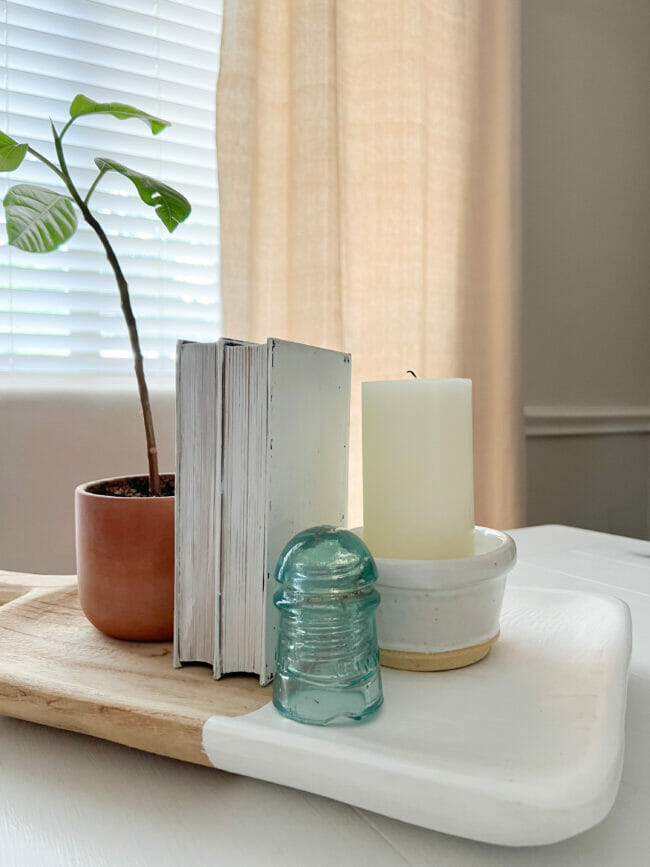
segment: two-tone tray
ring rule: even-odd
[[[377,716],[364,724],[323,728],[303,726],[280,717],[270,704],[271,692],[251,676],[229,676],[216,683],[206,667],[172,668],[171,645],[122,642],[103,636],[86,621],[79,607],[74,577],[33,576],[0,573],[0,713],[109,740],[152,752],[310,791],[435,830],[506,845],[531,845],[555,842],[591,827],[605,816],[615,800],[622,767],[627,675],[631,643],[629,612],[620,600],[590,594],[523,588],[506,590],[500,639],[483,662],[461,670],[426,674],[383,669],[385,704]]]

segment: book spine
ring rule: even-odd
[[[216,395],[215,402],[215,433],[216,437],[215,450],[215,461],[212,470],[214,476],[213,483],[214,499],[213,506],[214,524],[212,532],[214,541],[213,555],[214,585],[214,640],[212,664],[214,678],[219,679],[223,676],[222,657],[222,571],[223,567],[222,558],[223,481],[223,441],[224,409],[223,405],[224,389],[224,340],[220,340],[216,345],[214,374]]]
[[[184,341],[178,340],[176,346],[175,386],[176,392],[175,439],[176,443],[175,452],[175,485],[180,477],[181,451],[179,421],[182,410],[181,367]],[[176,531],[175,540],[174,619],[173,642],[173,664],[175,668],[181,667],[181,662],[179,642],[179,630],[181,597],[180,588],[180,550],[179,535]],[[179,528],[180,522],[181,499],[177,487],[175,493],[175,527]]]

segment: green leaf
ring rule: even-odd
[[[17,168],[22,162],[25,156],[28,146],[26,143],[22,144],[18,143],[4,133],[0,132],[0,172],[11,171]]]
[[[73,235],[77,227],[77,220],[71,199],[46,188],[25,184],[19,184],[10,188],[3,201],[6,213],[7,231],[9,244],[25,251],[35,253],[50,252],[58,247]]]
[[[191,207],[188,201],[183,195],[167,185],[146,175],[140,173],[110,159],[96,157],[95,162],[100,171],[115,171],[130,179],[135,185],[142,200],[147,204],[154,207],[158,216],[169,231],[173,232],[176,227],[188,217],[191,211]]]
[[[171,123],[132,106],[116,102],[104,103],[99,103],[79,93],[71,103],[69,111],[72,118],[90,114],[105,113],[110,114],[120,120],[134,118],[140,119],[149,125],[153,134],[159,133]]]

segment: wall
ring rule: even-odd
[[[62,391],[34,389],[27,391],[5,391],[0,394],[0,464],[2,471],[0,490],[0,568],[19,571],[62,574],[74,572],[74,528],[73,509],[74,487],[82,482],[119,475],[146,473],[146,447],[137,394],[134,387],[121,390],[98,390],[67,389]],[[172,471],[174,466],[174,396],[172,391],[151,393],[161,471]]]
[[[644,0],[522,0],[523,277],[524,297],[524,391],[527,407],[528,523],[554,521],[636,536],[649,535],[650,327],[650,119],[647,90],[650,73],[650,4]]]

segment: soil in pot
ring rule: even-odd
[[[87,485],[86,490],[90,493],[106,496],[125,497],[149,497],[149,482],[146,476],[111,479]],[[160,475],[161,497],[175,496],[175,479],[173,475]]]

